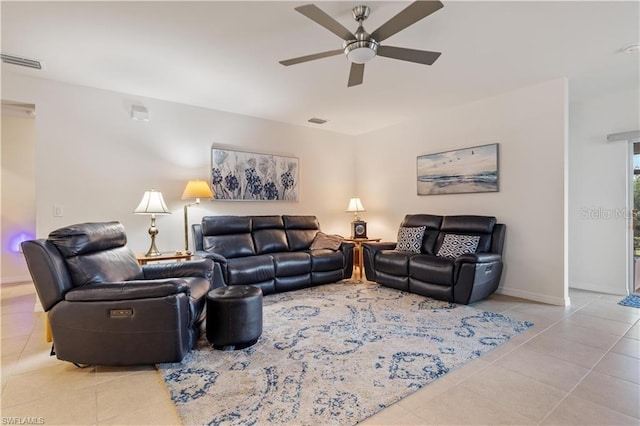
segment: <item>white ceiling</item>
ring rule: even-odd
[[[294,124],[314,126],[306,121],[313,116],[328,120],[323,129],[355,135],[394,124],[428,111],[463,103],[559,77],[569,77],[571,99],[582,99],[608,90],[638,87],[640,76],[640,55],[620,52],[623,47],[640,42],[640,1],[522,2],[444,1],[444,8],[386,40],[382,44],[443,52],[433,67],[378,57],[365,66],[364,85],[346,88],[350,63],[341,55],[287,67],[278,64],[280,60],[341,48],[342,40],[293,9],[308,2],[270,2],[2,2],[2,53],[14,54],[43,61],[45,68],[39,71],[3,64],[3,72],[10,71],[61,81],[232,112]],[[371,32],[410,3],[366,1],[373,11],[364,26]],[[314,3],[349,29],[356,31],[350,8],[363,2],[343,1]]]

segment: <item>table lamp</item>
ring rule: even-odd
[[[162,255],[156,247],[155,238],[158,233],[158,230],[155,224],[155,215],[164,215],[171,214],[163,199],[161,192],[152,189],[144,193],[142,200],[138,206],[134,211],[134,214],[151,214],[151,225],[148,231],[151,238],[151,245],[148,252],[144,255],[148,257],[159,256]]]
[[[184,232],[185,252],[190,255],[188,237],[188,207],[200,203],[200,198],[213,198],[213,194],[207,182],[203,180],[192,180],[188,182],[182,195],[182,199],[195,199],[195,202],[189,203],[184,206]]]
[[[358,215],[358,213],[365,210],[359,198],[355,197],[350,199],[346,212],[354,212],[354,219],[351,223],[352,238],[367,238],[366,231],[366,222],[361,220]]]

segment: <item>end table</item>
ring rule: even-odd
[[[363,255],[362,244],[368,242],[380,242],[382,238],[345,238],[344,241],[351,242],[355,244],[355,250],[357,250],[357,257],[355,254],[353,259],[354,263],[354,266],[358,266],[359,270],[359,279],[362,280],[364,267],[363,260]]]
[[[149,262],[158,261],[176,261],[189,260],[193,257],[193,253],[177,252],[170,252],[164,253],[158,256],[145,256],[144,254],[136,253],[136,259],[140,265],[145,265]]]

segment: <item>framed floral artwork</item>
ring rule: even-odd
[[[299,161],[298,157],[251,152],[213,145],[211,152],[211,185],[215,200],[270,201],[298,201],[299,193]]]

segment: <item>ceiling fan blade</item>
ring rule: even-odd
[[[290,59],[281,61],[278,62],[284,66],[288,66],[310,61],[323,58],[337,55],[343,53],[343,49],[334,50],[304,56]]]
[[[400,12],[381,26],[371,34],[371,37],[377,41],[380,42],[388,38],[438,10],[444,6],[440,1],[416,1]]]
[[[351,67],[348,82],[348,87],[350,87],[362,84],[363,80],[364,68],[364,64],[351,63]]]
[[[352,40],[356,38],[350,31],[315,5],[310,4],[307,5],[296,7],[295,10],[332,32],[344,40]]]
[[[419,50],[390,46],[379,46],[376,55],[390,58],[407,61],[428,65],[432,65],[437,60],[441,54],[441,52],[436,52]]]

